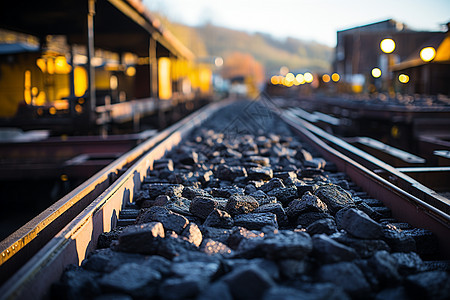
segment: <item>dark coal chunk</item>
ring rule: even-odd
[[[309,192],[307,192],[302,196],[301,200],[297,199],[291,201],[286,211],[287,216],[291,219],[295,219],[301,214],[307,212],[322,212],[326,213],[328,210],[326,204],[321,201],[317,196],[313,195]]]
[[[140,190],[139,192],[138,190],[134,196],[134,202],[138,204],[139,205],[143,205],[141,204],[145,201],[152,200],[151,196],[150,195],[148,190]]]
[[[308,255],[312,250],[313,246],[312,241],[310,237],[307,233],[303,232],[296,232],[284,230],[280,230],[278,234],[273,234],[269,235],[264,238],[259,246],[261,251],[267,258],[276,259],[290,258],[295,259],[301,259]]]
[[[231,234],[229,236],[227,240],[227,244],[233,249],[236,250],[243,239],[248,239],[259,238],[262,236],[261,235],[242,227],[234,227]]]
[[[112,241],[117,240],[119,236],[123,229],[123,227],[117,227],[112,230],[113,231],[101,233],[98,238],[97,243],[97,247],[98,249],[109,248],[112,242]]]
[[[193,298],[201,292],[208,282],[202,280],[198,280],[198,278],[186,277],[181,278],[168,278],[160,285],[159,290],[159,298],[165,300],[188,299]]]
[[[416,299],[437,299],[442,300],[450,298],[450,277],[449,273],[441,271],[431,271],[408,276],[406,280],[406,287],[409,295]]]
[[[320,260],[326,263],[331,263],[343,261],[351,261],[359,257],[356,252],[356,251],[349,247],[337,242],[334,240],[323,234],[316,235],[312,238],[313,244],[313,251],[315,256]]]
[[[273,176],[273,171],[271,168],[267,167],[260,167],[258,168],[250,168],[247,170],[248,176],[249,179],[252,180],[265,180],[263,181],[270,180]]]
[[[222,281],[217,281],[210,285],[205,289],[201,292],[201,293],[197,298],[197,300],[209,300],[214,299],[229,300],[233,300],[233,298],[227,284]]]
[[[271,278],[264,270],[254,265],[249,266],[240,268],[228,274],[223,277],[223,281],[227,284],[230,291],[234,299],[243,300],[261,299],[267,289],[269,289],[276,284],[274,282]]]
[[[392,251],[399,252],[416,252],[416,245],[415,241],[412,237],[407,235],[401,230],[397,228],[391,224],[387,224],[382,228],[384,236],[383,239],[390,247]]]
[[[375,252],[383,250],[390,252],[390,247],[382,240],[368,240],[355,238],[347,234],[340,234],[332,237],[333,239],[341,243],[353,248],[362,258],[367,258],[372,256]]]
[[[357,208],[365,213],[371,218],[375,220],[380,220],[382,217],[382,215],[380,214],[367,204],[364,202],[362,202],[357,204]]]
[[[254,185],[250,184],[246,185],[246,186],[244,190],[244,193],[247,195],[251,195],[251,194],[256,192],[258,191],[256,187]]]
[[[399,252],[397,253],[393,253],[392,256],[395,260],[398,267],[399,273],[403,275],[409,275],[416,272],[420,271],[425,268],[422,260],[418,254],[414,252],[404,253]]]
[[[306,230],[310,235],[321,234],[325,234],[330,235],[336,232],[337,232],[337,227],[335,221],[332,219],[327,218],[319,220],[318,220],[309,225],[306,229]]]
[[[208,196],[209,197],[201,196],[196,196],[191,202],[189,210],[192,214],[202,219],[206,219],[211,212],[216,208],[217,208],[218,204],[214,199]]]
[[[340,300],[349,300],[350,298],[341,288],[333,284],[329,283],[319,283],[306,285],[301,289],[302,290],[298,289],[289,287],[277,286],[272,288],[266,292],[263,299],[266,300],[276,300],[280,299],[289,300],[296,300],[300,299],[305,300],[323,300],[327,299]]]
[[[178,256],[183,255],[190,251],[198,251],[198,248],[193,244],[181,238],[174,237],[170,236],[165,237],[167,238],[162,239],[159,245],[157,254],[166,258],[171,259]]]
[[[202,241],[202,234],[198,226],[194,223],[189,223],[183,231],[180,237],[184,238],[184,239],[198,247],[199,247]]]
[[[300,260],[296,259],[282,259],[278,261],[278,263],[281,274],[284,278],[292,280],[293,279],[299,278],[303,275],[307,273],[312,269],[312,265],[311,264],[308,260],[304,259]]]
[[[152,222],[161,222],[163,225],[165,230],[170,230],[174,231],[178,234],[180,234],[189,222],[185,217],[177,213],[174,213],[165,208],[161,207],[152,207],[148,209],[142,210],[136,221],[138,225],[139,224],[147,223]]]
[[[157,289],[156,289],[158,282],[162,277],[160,273],[148,266],[144,266],[134,263],[129,263],[121,266],[113,272],[104,275],[99,281],[99,283],[104,290],[112,292],[123,292],[131,295],[135,297],[140,297],[151,298],[156,295]]]
[[[211,197],[211,195],[209,193],[202,189],[190,187],[188,186],[189,187],[184,187],[184,189],[182,191],[182,196],[190,200],[192,200],[196,197]]]
[[[258,201],[259,203],[259,205],[263,205],[271,203],[276,203],[277,201],[275,197],[269,197],[267,194],[260,190],[257,190],[257,191],[249,195]]]
[[[130,252],[152,254],[156,253],[160,242],[165,236],[164,229],[162,223],[158,222],[152,222],[150,223],[144,223],[139,225],[129,226],[125,228],[119,237],[119,243],[118,247],[119,251]]]
[[[174,169],[173,161],[172,159],[162,158],[163,159],[154,160],[153,163],[153,169],[159,170],[162,169],[168,169],[169,171],[173,171]]]
[[[378,251],[369,259],[369,263],[380,282],[386,284],[394,284],[400,280],[400,276],[398,272],[398,266],[396,260],[386,251]]]
[[[153,206],[164,206],[168,204],[171,198],[169,196],[165,195],[158,195],[153,202]]]
[[[375,239],[383,237],[382,227],[363,212],[353,208],[348,209],[344,209],[340,211],[336,214],[336,222],[338,227],[345,230],[352,235],[358,238],[367,239]]]
[[[249,162],[255,163],[262,166],[269,166],[270,164],[270,159],[266,157],[260,156],[250,156],[245,159]]]
[[[60,282],[53,284],[51,290],[52,298],[57,299],[89,299],[95,297],[101,293],[101,289],[97,282],[97,278],[99,278],[100,274],[96,272],[86,270],[73,266],[66,269],[61,278]]]
[[[297,191],[296,187],[292,186],[291,187],[283,188],[277,188],[273,189],[266,194],[271,197],[276,197],[278,201],[279,201],[285,205],[286,205],[293,200],[297,198]]]
[[[297,189],[298,197],[302,197],[306,192],[311,192],[311,194],[314,190],[315,186],[316,185],[307,183],[301,180],[294,180],[293,183]]]
[[[193,165],[198,163],[198,153],[197,153],[193,151],[186,151],[188,152],[181,153],[179,157],[178,156],[178,160],[181,164],[188,165]]]
[[[370,286],[368,282],[367,282],[363,273],[358,267],[357,265],[351,262],[340,262],[335,264],[328,264],[321,267],[318,272],[318,278],[323,281],[327,282],[331,282],[344,289],[344,291],[348,293],[354,297],[360,297],[362,298],[367,295],[370,291]]]
[[[284,209],[280,203],[269,203],[271,204],[267,204],[260,206],[253,211],[255,213],[265,213],[267,212],[275,214],[277,218],[277,222],[279,226],[287,226],[288,224],[288,219],[286,213]]]
[[[231,255],[232,251],[228,246],[218,241],[210,239],[204,239],[200,247],[200,250],[209,255],[219,254],[224,255],[226,256]]]
[[[171,272],[174,276],[179,277],[193,277],[199,279],[197,280],[202,280],[209,281],[216,276],[220,270],[220,261],[211,261],[207,262],[203,261],[188,261],[184,262],[177,262],[172,264],[171,268]]]
[[[320,198],[327,206],[329,210],[333,213],[335,213],[341,209],[347,207],[352,206],[356,206],[350,194],[339,186],[330,184],[320,186],[315,190],[314,194]]]
[[[190,204],[191,206],[191,201],[183,197],[172,197],[169,201],[165,206],[168,209],[175,213],[182,214],[180,215],[187,216],[191,216],[193,215],[189,212]]]
[[[241,226],[248,229],[253,230],[259,230],[266,226],[272,226],[278,228],[277,218],[275,214],[271,213],[249,213],[247,214],[242,214],[234,216],[234,224],[237,226]]]
[[[245,168],[238,166],[219,165],[218,169],[214,172],[215,177],[216,177],[222,180],[234,181],[237,177],[245,177],[247,176],[247,172]]]
[[[285,188],[285,187],[282,180],[278,178],[272,178],[271,180],[266,183],[262,186],[261,186],[260,190],[264,192],[268,192],[276,188]]]
[[[438,247],[439,249],[438,241],[437,237],[430,231],[425,229],[417,228],[411,229],[403,230],[403,233],[411,237],[415,240],[416,248],[416,252],[421,255],[432,255],[438,253]]]
[[[175,184],[168,187],[167,188],[165,192],[165,196],[166,195],[172,198],[175,197],[182,197],[183,192],[184,188],[185,187],[181,184]]]
[[[152,183],[150,184],[146,184],[145,186],[148,192],[151,199],[155,199],[157,196],[161,195],[165,195],[168,190],[172,187],[172,192],[175,188],[175,190],[180,189],[180,185],[165,183]],[[180,190],[180,195],[178,196],[181,196],[181,192]]]
[[[94,299],[97,300],[132,300],[134,299],[130,296],[122,293],[107,293],[109,294],[104,294],[100,296],[95,297]]]
[[[227,187],[213,188],[211,192],[213,197],[228,198],[235,194],[242,195],[244,194],[244,190],[241,188],[234,186],[225,186]]]
[[[214,209],[208,216],[203,224],[203,226],[215,227],[222,228],[232,228],[234,223],[234,221],[230,215],[225,211],[220,210],[218,209]]]
[[[297,219],[296,224],[301,226],[305,228],[312,224],[313,223],[319,220],[328,218],[333,219],[331,215],[327,213],[319,212],[305,212],[307,213],[300,214],[298,218]]]
[[[203,239],[208,238],[225,243],[228,239],[231,234],[232,234],[232,229],[218,228],[206,226],[201,226],[201,230],[203,235]]]
[[[250,212],[257,208],[259,205],[258,201],[256,201],[253,197],[246,195],[232,195],[228,200],[228,201],[225,208],[228,213],[233,216],[239,214],[245,214]]]
[[[408,300],[412,299],[408,296],[406,289],[402,286],[398,287],[385,289],[381,291],[376,295],[375,300]]]

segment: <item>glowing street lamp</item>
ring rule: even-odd
[[[401,83],[405,84],[409,82],[409,76],[405,74],[400,74],[398,78]]]
[[[380,44],[380,47],[383,52],[387,54],[392,53],[395,49],[396,45],[393,39],[387,38],[385,39],[383,39]]]
[[[429,62],[433,60],[435,58],[436,54],[436,50],[432,47],[424,47],[420,52],[420,58],[425,62]]]
[[[393,84],[392,80],[393,81],[391,72],[393,64],[394,64],[393,59],[392,52],[396,49],[396,45],[393,39],[389,38],[384,38],[380,43],[380,48],[383,52],[387,54],[388,64],[388,73],[386,78],[387,88],[389,93],[392,94],[394,93]]]
[[[372,76],[375,78],[379,78],[382,74],[381,70],[378,68],[373,68],[371,72]]]

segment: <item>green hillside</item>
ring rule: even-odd
[[[264,66],[267,75],[274,74],[279,71],[281,66],[286,66],[291,70],[299,72],[310,71],[325,72],[330,70],[333,52],[333,48],[311,41],[304,41],[292,38],[282,39],[277,39],[267,34],[261,33],[257,33],[251,34],[246,32],[229,29],[208,24],[197,27],[191,27],[180,24],[168,22],[166,19],[162,18],[164,25],[183,43],[195,53],[197,57],[214,56],[222,56],[225,60],[232,52],[239,52],[251,54],[254,58]]]

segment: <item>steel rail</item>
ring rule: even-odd
[[[345,173],[359,186],[366,192],[373,197],[382,201],[385,205],[391,209],[394,217],[398,219],[409,223],[414,226],[431,230],[438,237],[439,241],[440,252],[444,257],[448,258],[450,254],[450,216],[446,211],[448,212],[448,203],[439,203],[443,206],[447,207],[444,211],[428,203],[409,193],[403,189],[395,185],[378,175],[359,163],[324,142],[321,138],[328,138],[343,141],[332,136],[322,135],[316,133],[324,133],[323,131],[309,123],[299,118],[290,112],[285,111],[278,115],[327,159],[335,163],[339,170]],[[407,176],[398,171],[393,168],[388,166],[386,169],[406,178]],[[373,161],[369,161],[373,164],[379,162],[375,157]],[[384,163],[379,161],[380,167],[386,167]],[[363,152],[350,145],[347,145],[359,151]]]
[[[38,299],[48,297],[51,283],[57,281],[68,264],[80,264],[89,252],[95,249],[98,236],[103,232],[109,231],[115,227],[118,216],[125,203],[132,201],[135,192],[140,189],[140,184],[152,167],[153,161],[160,158],[173,147],[177,145],[195,128],[199,126],[213,114],[229,102],[223,101],[206,106],[190,116],[175,124],[155,138],[160,142],[152,147],[131,166],[127,170],[124,174],[111,184],[80,213],[47,243],[0,288],[0,299]],[[123,155],[126,157],[134,152]]]

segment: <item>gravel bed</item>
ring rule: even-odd
[[[191,137],[155,163],[153,168],[135,197],[135,202],[120,213],[117,229],[99,236],[98,247],[81,265],[68,267],[59,282],[52,286],[52,299],[348,299],[448,299],[450,295],[449,263],[445,261],[429,261],[437,252],[437,241],[429,231],[415,228],[395,220],[381,202],[364,193],[343,174],[338,172],[333,164],[321,158],[303,143],[274,115],[257,102],[240,102],[230,105],[193,133]]]

